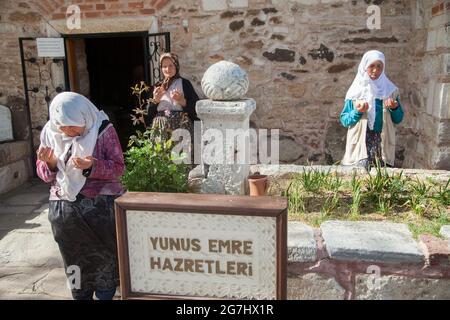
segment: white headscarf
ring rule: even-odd
[[[380,99],[384,100],[390,97],[397,89],[397,88],[387,77],[385,73],[386,68],[385,57],[383,53],[377,50],[373,50],[365,53],[360,63],[357,74],[346,96],[346,100],[351,99],[364,100],[369,103],[368,116],[368,124],[370,129],[373,130],[376,114],[375,99]],[[367,70],[370,65],[377,60],[383,62],[384,67],[381,76],[376,80],[372,80],[368,75]]]
[[[103,121],[109,118],[103,111],[99,111],[88,99],[79,94],[71,92],[64,92],[59,94],[54,98],[49,107],[50,119],[44,127],[41,133],[41,145],[47,147],[51,147],[58,160],[57,165],[58,170],[56,178],[56,186],[60,188],[57,194],[62,200],[75,201],[77,195],[85,184],[86,179],[82,174],[82,170],[75,168],[73,161],[69,159],[66,164],[64,160],[71,147],[71,157],[81,157],[92,156],[98,135],[98,131]],[[59,129],[60,126],[85,126],[85,132],[80,136],[74,137],[70,137],[62,133]]]

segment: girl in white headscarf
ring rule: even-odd
[[[346,150],[342,163],[344,165],[364,166],[368,169],[378,161],[381,165],[394,166],[395,158],[395,129],[394,124],[400,123],[403,119],[403,111],[400,103],[398,89],[385,75],[386,63],[384,54],[376,49],[365,53],[358,68],[358,72],[351,86],[346,95],[344,108],[340,116],[341,123],[348,128]]]
[[[37,151],[37,172],[39,177],[50,184],[49,218],[55,240],[58,244],[65,266],[76,266],[80,268],[80,287],[72,287],[72,296],[76,299],[92,299],[94,292],[99,299],[111,299],[114,295],[118,282],[118,275],[114,208],[114,199],[124,192],[119,179],[125,169],[122,151],[117,134],[105,113],[99,110],[84,96],[71,92],[64,92],[57,95],[51,103],[49,110],[49,120],[42,130],[40,147]]]

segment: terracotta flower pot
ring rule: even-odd
[[[269,183],[267,175],[254,174],[249,176],[248,179],[250,192],[250,196],[262,196],[266,195],[269,185]]]

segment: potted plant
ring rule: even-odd
[[[267,192],[269,185],[269,181],[267,175],[262,175],[258,172],[255,173],[255,174],[248,176],[248,180],[250,192],[250,196],[263,196],[267,194]]]

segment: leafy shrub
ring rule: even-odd
[[[141,135],[138,131],[138,136],[132,136],[130,139],[130,147],[125,153],[126,170],[122,178],[122,182],[128,191],[157,192],[187,192],[188,187],[187,185],[189,168],[186,164],[178,163],[181,157],[172,152],[173,143],[170,139],[166,141],[159,141],[150,137],[155,133],[151,130],[147,130]]]
[[[145,121],[147,114],[145,106],[153,99],[146,99],[142,97],[151,89],[142,80],[140,83],[131,88],[132,94],[136,97],[137,103],[137,107],[133,109],[134,114],[130,115],[133,125],[143,125],[145,129],[144,134],[136,129],[136,135],[131,136],[128,145],[128,150],[124,153],[125,157],[126,170],[122,178],[122,183],[128,191],[153,192],[188,192],[188,175],[190,167],[180,161],[186,154],[177,155],[172,151],[174,142],[170,139],[160,139],[163,133],[159,130],[154,130],[147,128]]]

